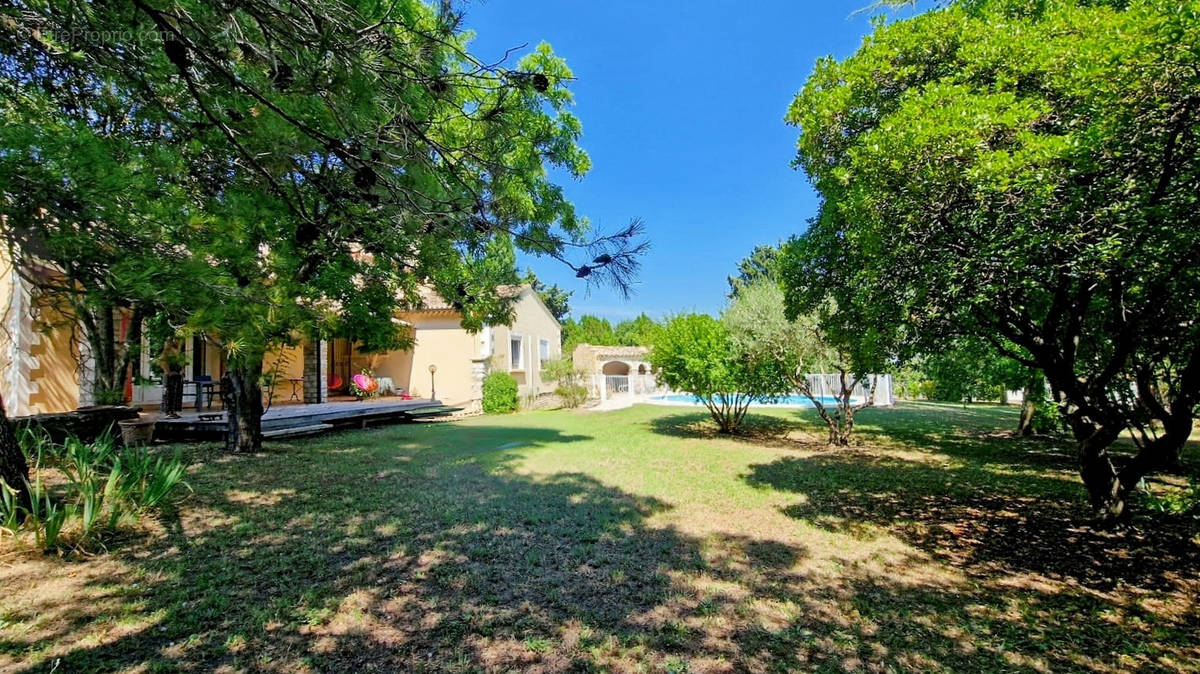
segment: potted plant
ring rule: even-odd
[[[121,432],[122,439],[125,445],[130,447],[147,445],[152,441],[156,422],[154,417],[140,413],[137,419],[122,420],[117,422]]]

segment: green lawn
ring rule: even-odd
[[[73,562],[11,550],[0,559],[0,670],[5,671],[758,671],[1107,671],[1200,669],[1200,544],[1193,522],[1156,518],[1114,535],[1090,530],[1068,444],[1003,437],[1015,423],[1016,408],[922,404],[863,412],[854,449],[828,450],[808,415],[789,412],[754,417],[751,435],[734,439],[713,436],[705,416],[686,408],[639,407],[611,413],[540,412],[451,423],[403,425],[273,445],[261,455],[229,457],[210,447],[192,447],[191,495],[141,536],[111,542],[108,555]]]

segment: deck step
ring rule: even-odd
[[[263,439],[276,439],[308,436],[326,432],[332,429],[332,425],[325,423],[315,424],[295,427],[281,428],[262,432]]]
[[[441,406],[439,407],[432,407],[415,409],[405,412],[408,417],[442,416],[452,414],[461,410],[464,408],[458,407]]]

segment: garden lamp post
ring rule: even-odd
[[[429,372],[431,376],[431,394],[430,399],[432,400],[436,399],[436,392],[434,382],[434,376],[437,370],[437,366],[434,364],[430,364],[428,368]]]

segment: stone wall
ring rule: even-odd
[[[53,442],[61,443],[69,436],[74,436],[86,442],[92,442],[110,428],[113,436],[119,440],[121,431],[114,426],[118,421],[139,418],[138,408],[123,406],[96,406],[98,407],[83,408],[70,412],[39,414],[12,418],[19,433],[27,428],[37,429],[45,432]]]
[[[306,341],[303,347],[303,402],[311,404],[328,402],[328,368],[327,341]]]

